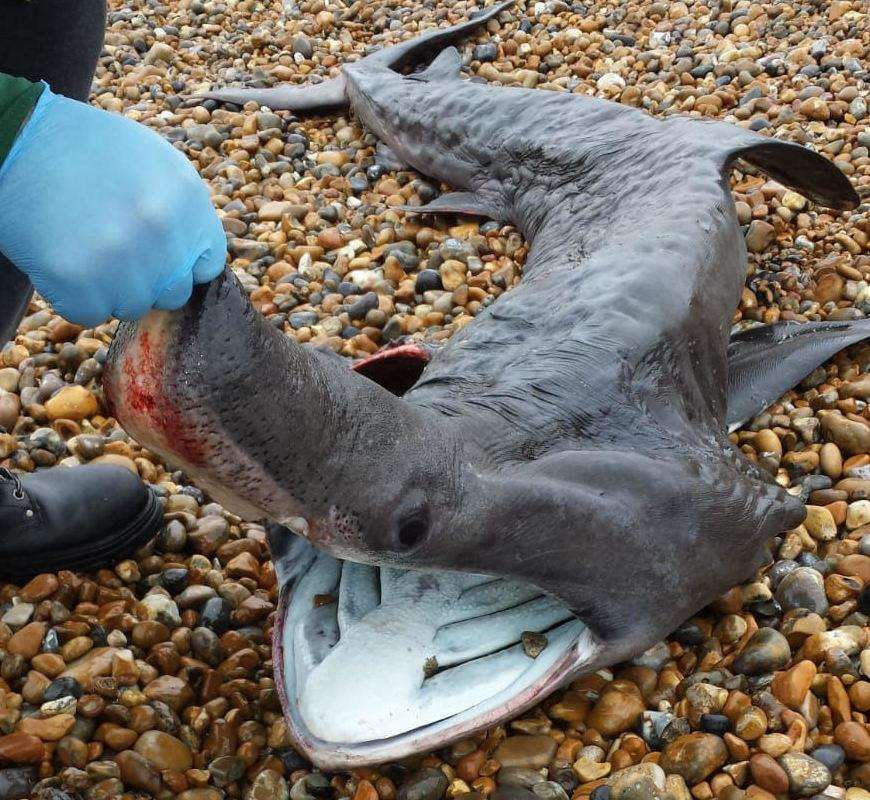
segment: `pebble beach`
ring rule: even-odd
[[[263,527],[237,518],[128,436],[110,416],[99,381],[117,321],[86,330],[60,318],[37,296],[12,343],[0,343],[0,466],[21,471],[93,462],[117,464],[138,474],[164,498],[164,525],[157,537],[129,558],[94,573],[41,574],[24,583],[0,583],[0,800],[134,800],[446,800],[870,800],[870,341],[844,351],[731,436],[740,451],[808,505],[806,522],[771,542],[772,562],[635,660],[577,679],[519,718],[433,752],[390,764],[331,774],[314,769],[293,747],[275,688],[270,641],[279,591]],[[458,23],[479,5],[452,0],[110,0],[105,46],[94,79],[92,104],[147,125],[187,156],[207,183],[228,238],[229,263],[257,310],[288,336],[358,360],[403,337],[429,342],[448,338],[520,281],[528,245],[511,226],[461,217],[418,217],[396,209],[429,202],[448,188],[412,171],[389,169],[375,159],[375,138],[342,113],[306,119],[257,107],[224,105],[195,98],[210,87],[316,83],[337,74],[341,64],[434,26]],[[738,162],[731,188],[748,251],[745,286],[733,319],[735,332],[760,323],[854,319],[870,316],[870,71],[870,16],[864,0],[648,2],[579,2],[521,0],[460,47],[467,79],[608,98],[662,116],[685,114],[719,119],[820,151],[848,176],[863,202],[854,212],[831,212]]]

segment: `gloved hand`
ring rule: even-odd
[[[185,156],[143,125],[52,93],[47,86],[0,169],[0,249],[29,279],[62,317],[90,327],[112,316],[136,320],[152,308],[177,309],[189,299],[193,284],[209,281],[223,271],[226,253],[226,236],[211,203],[208,190]]]

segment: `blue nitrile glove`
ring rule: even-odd
[[[176,309],[188,300],[194,283],[208,282],[224,269],[227,240],[205,185],[185,156],[143,125],[53,93],[46,87],[0,169],[0,249],[29,279],[62,317],[90,327],[112,316],[136,320],[151,308]]]

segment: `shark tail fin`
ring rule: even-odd
[[[777,181],[821,205],[838,210],[851,210],[859,204],[859,198],[846,175],[834,164],[820,154],[798,144],[765,137],[729,124],[715,126],[714,134],[718,141],[725,144],[724,166],[729,166],[735,159],[741,159],[760,169]]]
[[[348,100],[344,74],[318,84],[306,85],[286,85],[269,88],[226,88],[205,92],[201,97],[240,105],[252,101],[275,110],[285,110],[317,113],[347,106]],[[447,46],[460,39],[514,4],[515,0],[503,0],[470,19],[451,27],[429,30],[419,36],[375,52],[344,68],[355,71],[377,68],[400,69],[425,63]],[[460,62],[458,54],[454,50],[435,60],[430,71],[421,73],[418,78],[426,80],[441,80],[458,75]]]
[[[515,0],[504,0],[483,10],[468,20],[449,27],[429,30],[416,37],[376,52],[351,65],[354,70],[363,69],[370,65],[398,70],[427,62],[447,46],[457,41],[514,5]]]

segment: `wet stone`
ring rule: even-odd
[[[449,784],[449,780],[440,769],[428,768],[423,768],[411,774],[405,783],[400,786],[397,795],[397,800],[440,800],[444,795]]]
[[[126,785],[136,789],[140,789],[155,795],[160,791],[160,776],[144,757],[134,751],[126,750],[116,755],[116,762],[120,768],[121,778]]]
[[[38,763],[43,757],[45,750],[43,743],[35,736],[23,733],[13,733],[0,737],[0,762],[16,764],[27,764]]]
[[[246,765],[243,760],[235,756],[228,755],[215,758],[208,766],[208,770],[215,785],[220,786],[226,786],[240,778],[244,773]]]
[[[728,761],[728,750],[720,737],[711,734],[698,732],[681,737],[667,746],[662,753],[660,765],[667,773],[675,773],[681,775],[690,786],[698,783]]]
[[[645,709],[645,704],[638,692],[618,689],[606,690],[590,712],[586,721],[588,726],[597,730],[605,736],[612,736],[633,728]]]
[[[172,770],[180,773],[193,766],[193,758],[189,747],[177,738],[161,731],[151,730],[145,732],[140,735],[134,746],[134,750],[146,759],[157,770]]]
[[[191,646],[195,654],[201,659],[212,666],[216,666],[223,656],[223,651],[216,633],[208,628],[200,627],[193,630],[191,637]]]
[[[73,677],[61,677],[52,681],[45,690],[43,694],[43,701],[52,701],[67,696],[71,696],[77,698],[81,697],[83,691],[81,686],[77,680]]]
[[[496,800],[535,800],[537,795],[528,789],[519,786],[511,785],[504,785],[498,787],[495,791],[492,796]]]
[[[780,632],[771,628],[760,628],[750,639],[733,664],[733,669],[735,673],[754,675],[769,673],[786,665],[791,660],[791,650],[787,640]]]
[[[808,567],[799,567],[784,578],[777,588],[775,595],[777,600],[785,611],[802,608],[823,616],[827,613],[828,605],[824,587],[824,580],[820,573]]]
[[[0,770],[0,800],[21,800],[30,796],[31,788],[38,778],[36,769],[29,767],[14,767]]]
[[[535,785],[532,789],[532,794],[540,800],[569,800],[568,795],[564,788],[558,782],[550,781],[545,781]]]
[[[531,735],[511,736],[501,743],[495,752],[494,757],[504,767],[540,768],[546,766],[552,758],[557,748],[557,742],[550,737],[542,734]]]
[[[176,712],[181,711],[193,698],[193,692],[188,683],[179,678],[168,675],[164,675],[157,678],[147,684],[144,690],[145,696],[149,699],[163,702]]]
[[[161,584],[174,596],[182,592],[187,587],[189,572],[186,568],[173,568],[162,571],[160,578]],[[177,605],[180,598],[176,598]],[[177,607],[181,608],[180,603]]]
[[[700,726],[703,731],[720,736],[729,731],[731,727],[731,722],[728,717],[722,714],[702,714],[700,718]]]
[[[176,602],[179,609],[183,610],[189,608],[199,609],[208,601],[213,598],[217,597],[216,590],[210,586],[202,584],[185,587],[176,598]]]
[[[836,772],[844,762],[846,755],[842,747],[835,744],[822,745],[812,750],[809,754],[812,758],[821,763],[832,773]]]
[[[777,761],[788,776],[790,791],[799,797],[809,797],[822,791],[831,783],[831,775],[827,767],[822,763],[803,753],[792,751],[782,755]]]
[[[547,646],[548,642],[547,637],[543,634],[530,631],[524,631],[521,636],[521,641],[525,654],[531,658],[537,658],[544,650]]]
[[[539,783],[543,782],[545,779],[538,770],[520,767],[502,767],[497,774],[499,784],[504,785],[519,786],[530,788]]]
[[[419,294],[432,290],[437,290],[442,289],[441,278],[439,271],[431,269],[422,269],[417,276],[415,286],[415,291]]]
[[[250,788],[247,796],[247,800],[288,800],[289,796],[289,789],[286,780],[274,770],[267,769],[260,772],[254,780]]]
[[[485,43],[487,44],[476,45],[473,51],[473,59],[483,62],[491,62],[496,60],[498,56],[498,47],[493,43]]]
[[[216,597],[207,601],[203,607],[201,612],[199,621],[201,626],[210,629],[219,635],[223,633],[230,627],[232,607],[228,601],[222,598]]]
[[[23,602],[12,606],[9,610],[5,612],[0,620],[14,629],[23,626],[29,621],[33,614],[35,608],[33,604]]]
[[[608,780],[609,796],[610,800],[663,800],[666,781],[666,775],[662,767],[656,764],[639,764],[618,771],[612,774]]]

